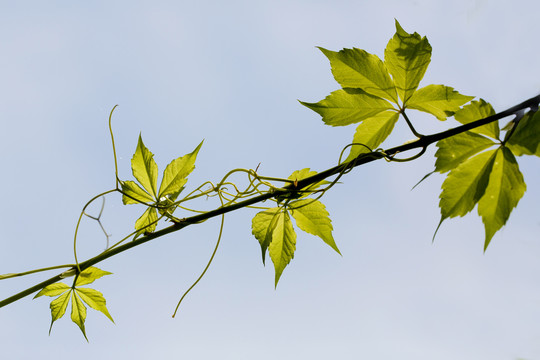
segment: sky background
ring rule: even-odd
[[[307,167],[320,171],[336,164],[341,148],[351,142],[355,127],[333,128],[324,125],[317,114],[298,104],[298,99],[315,103],[337,88],[327,60],[315,46],[336,50],[355,46],[382,57],[397,18],[405,30],[427,36],[433,48],[432,62],[422,83],[454,86],[460,93],[482,97],[500,111],[540,93],[538,34],[539,1],[233,1],[131,1],[26,1],[0,2],[0,141],[2,204],[0,208],[0,274],[73,262],[73,232],[82,206],[94,195],[114,187],[114,166],[107,123],[110,110],[118,103],[113,122],[121,179],[132,179],[130,161],[140,132],[162,171],[170,160],[192,151],[202,139],[206,139],[187,186],[190,190],[207,180],[217,181],[232,168],[257,168],[262,175],[287,177],[292,171]],[[485,359],[540,359],[540,219],[538,209],[540,178],[538,158],[518,158],[528,189],[506,227],[496,234],[487,252],[483,253],[484,229],[475,209],[468,217],[445,221],[432,245],[431,238],[439,220],[438,197],[443,177],[434,175],[413,191],[409,189],[434,166],[433,148],[420,160],[403,164],[380,161],[352,171],[322,199],[333,219],[334,233],[342,258],[316,237],[298,232],[296,257],[284,272],[276,291],[272,263],[262,266],[259,244],[251,234],[251,220],[256,210],[244,209],[227,216],[221,247],[207,275],[187,297],[175,319],[170,318],[177,301],[204,268],[218,235],[219,221],[215,219],[135,248],[97,265],[115,274],[97,280],[92,286],[103,293],[116,324],[90,308],[86,324],[89,344],[67,314],[48,332],[50,321],[49,298],[26,298],[0,310],[2,359],[68,358],[195,359]],[[102,220],[113,242],[130,232],[142,208],[122,205],[118,195],[108,196]],[[86,259],[105,249],[105,239],[96,222],[87,219],[80,230],[79,259]],[[57,273],[51,272],[0,282],[2,299]],[[418,130],[428,132],[452,125],[412,112]],[[392,147],[412,138],[400,125],[384,147]]]

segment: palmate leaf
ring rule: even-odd
[[[121,181],[122,191],[123,195],[122,200],[125,205],[141,203],[148,206],[146,210],[136,222],[135,227],[137,234],[148,233],[155,231],[158,219],[156,208],[159,208],[159,213],[170,218],[175,209],[174,202],[182,190],[187,181],[187,177],[194,169],[197,155],[201,147],[203,142],[198,145],[193,152],[185,155],[174,160],[165,168],[159,190],[157,191],[158,168],[153,158],[153,154],[147,149],[142,140],[142,136],[139,136],[138,144],[132,160],[132,170],[135,177],[143,187],[133,181]]]
[[[145,147],[140,134],[137,147],[131,162],[132,170],[134,176],[149,194],[155,199],[157,196],[157,188],[158,168],[153,158],[153,154]]]
[[[269,254],[274,264],[275,272],[275,286],[277,287],[278,282],[283,271],[292,259],[296,248],[296,235],[288,211],[284,210],[276,214],[276,222],[275,227],[272,233],[272,240],[269,246]]]
[[[395,86],[383,62],[376,55],[370,54],[363,50],[355,48],[351,49],[344,49],[338,52],[331,51],[320,47],[319,48],[330,61],[333,75],[337,82],[344,88],[357,88],[377,97],[386,98],[397,104],[397,96]]]
[[[437,142],[438,149],[435,155],[436,159],[435,166],[435,171],[442,173],[446,172],[455,168],[475,154],[488,148],[496,144],[495,142],[483,136],[470,132],[465,132]]]
[[[465,106],[454,114],[454,118],[461,123],[465,124],[488,117],[495,114],[493,107],[482,99],[478,101],[473,101],[469,104]],[[500,132],[498,122],[496,121],[470,130],[472,132],[488,136],[495,139],[499,139]]]
[[[399,117],[399,113],[395,111],[384,111],[371,118],[365,120],[358,125],[352,143],[365,145],[365,146],[359,145],[352,145],[351,150],[346,160],[349,161],[357,157],[358,155],[369,152],[369,149],[375,150],[389,135],[392,131]]]
[[[86,335],[84,323],[86,318],[86,308],[84,303],[87,303],[90,307],[103,313],[114,323],[112,317],[108,311],[105,299],[99,291],[92,289],[77,287],[88,284],[103,276],[111,274],[110,272],[104,271],[96,267],[89,267],[79,274],[76,283],[76,287],[73,288],[63,283],[55,283],[47,286],[35,295],[33,299],[43,296],[47,296],[51,297],[58,296],[57,298],[51,301],[50,306],[52,318],[49,333],[51,332],[54,322],[63,317],[70,301],[72,304],[71,318],[79,327],[88,342],[88,339]]]
[[[509,217],[511,212],[517,205],[526,190],[526,185],[515,158],[510,150],[503,146],[497,150],[489,179],[489,183],[483,196],[478,203],[478,213],[482,218],[485,228],[485,239],[484,250],[487,248],[494,234],[505,224]]]
[[[317,236],[341,255],[332,235],[332,231],[333,229],[329,215],[324,205],[319,200],[306,199],[295,201],[290,203],[291,213],[296,222],[296,225],[302,230],[313,235]]]
[[[305,106],[316,112],[322,116],[322,120],[328,125],[335,126],[344,126],[359,122],[374,116],[381,112],[394,108],[389,102],[381,98],[371,95],[360,89],[347,88],[332,92],[329,96],[317,103],[300,102]]]
[[[508,148],[512,151],[512,153],[518,156],[525,155],[533,155],[540,156],[540,111],[535,112],[528,112],[519,122],[517,127],[514,132],[508,140],[507,143]]]
[[[396,28],[396,33],[386,46],[385,53],[385,64],[389,72],[392,76],[399,96],[405,106],[409,99],[414,93],[423,77],[430,62],[432,49],[426,37],[421,37],[418,33],[410,34],[405,31],[396,20],[395,22]]]
[[[446,120],[447,116],[451,116],[461,108],[460,107],[474,98],[473,96],[468,96],[460,94],[451,87],[440,85],[429,85],[417,90],[411,95],[407,103],[407,107],[429,113],[435,116],[440,120]]]
[[[160,199],[165,196],[169,196],[172,201],[176,200],[178,195],[187,181],[187,176],[192,172],[195,167],[195,163],[197,155],[203,143],[202,141],[194,151],[174,160],[165,168],[159,192],[158,199]]]

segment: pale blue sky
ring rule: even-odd
[[[332,78],[328,61],[314,46],[335,50],[355,46],[381,56],[394,30],[395,17],[407,31],[427,35],[433,48],[432,62],[423,83],[447,84],[465,94],[483,97],[499,111],[540,93],[537,1],[191,1],[148,1],[28,1],[0,3],[0,150],[3,167],[2,186],[0,274],[73,262],[72,237],[79,211],[89,198],[114,186],[114,171],[107,125],[109,110],[119,103],[114,120],[121,178],[131,179],[130,161],[140,131],[162,170],[171,159],[191,151],[202,139],[206,139],[187,187],[218,180],[233,167],[258,168],[262,174],[283,177],[305,166],[320,171],[334,165],[342,147],[351,141],[355,128],[326,128],[317,114],[301,106],[296,99],[315,102],[339,87]],[[250,233],[252,210],[241,210],[227,217],[221,249],[206,277],[187,298],[175,320],[170,317],[178,299],[205,266],[219,229],[216,219],[126,252],[98,266],[115,274],[98,280],[93,286],[104,294],[116,325],[91,309],[86,323],[89,345],[66,314],[48,337],[50,314],[47,299],[25,299],[0,310],[2,359],[58,358],[205,359],[426,359],[456,360],[540,358],[540,257],[538,202],[540,195],[538,159],[519,159],[528,189],[507,226],[495,236],[487,253],[483,254],[483,227],[475,212],[463,219],[446,221],[432,245],[431,238],[439,219],[438,198],[443,177],[434,176],[412,192],[410,188],[433,167],[433,148],[422,160],[404,164],[380,162],[353,171],[323,199],[333,220],[335,238],[343,258],[312,236],[299,233],[296,255],[274,291],[272,264],[262,267],[259,245]],[[130,230],[141,209],[122,206],[117,196],[108,197],[103,222],[115,241]],[[80,256],[86,258],[102,250],[106,242],[96,223],[87,220],[81,229]],[[48,277],[49,273],[0,282],[2,298]],[[422,114],[413,114],[419,129],[438,130],[442,124]],[[410,135],[399,131],[386,145],[393,146],[410,139]]]

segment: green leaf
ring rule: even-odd
[[[516,129],[507,142],[508,147],[516,156],[527,155],[533,155],[540,156],[540,111],[535,112],[529,112],[520,120]]]
[[[446,172],[455,168],[475,154],[488,148],[496,144],[496,143],[486,137],[469,132],[465,132],[437,142],[438,149],[435,155],[437,159],[435,165],[435,171],[442,173]]]
[[[272,241],[272,236],[275,228],[277,224],[277,215],[282,208],[276,207],[257,213],[252,220],[252,233],[259,242],[261,247],[263,265],[265,262],[265,258],[268,247]]]
[[[316,175],[318,173],[315,171],[309,169],[311,168],[306,168],[294,171],[287,179],[297,182],[306,178]],[[300,198],[308,196],[311,192],[316,191],[321,185],[330,184],[330,181],[323,180],[318,182],[304,188],[301,192]]]
[[[385,98],[397,103],[397,96],[394,84],[384,64],[380,58],[363,50],[355,48],[351,49],[344,49],[338,52],[331,51],[320,47],[319,48],[330,61],[333,75],[337,82],[344,88],[359,88],[372,95],[379,97]]]
[[[168,195],[171,200],[174,201],[182,190],[187,180],[187,176],[192,172],[195,167],[195,163],[197,155],[203,143],[202,141],[195,149],[194,151],[184,156],[178,158],[174,160],[165,168],[159,192],[158,199]]]
[[[107,308],[106,307],[106,301],[102,293],[96,290],[87,288],[77,288],[75,290],[82,300],[92,308],[103,313],[106,316],[114,323],[114,321]]]
[[[63,283],[55,283],[45,287],[34,296],[34,299],[39,297],[42,296],[47,296],[51,297],[60,295],[66,291],[71,289],[71,287]]]
[[[429,113],[435,116],[440,120],[446,120],[447,116],[451,116],[461,108],[460,107],[474,98],[473,96],[468,96],[460,94],[451,87],[440,85],[429,85],[420,89],[419,89],[412,94],[407,103],[407,107]]]
[[[86,308],[84,304],[81,299],[77,296],[74,291],[72,294],[72,307],[71,318],[74,323],[78,325],[84,336],[88,342],[87,334],[86,336],[85,330]]]
[[[384,111],[371,118],[365,120],[358,125],[352,142],[358,144],[363,144],[373,150],[375,150],[389,135],[392,131],[399,117],[399,113],[394,111]],[[358,155],[369,152],[368,148],[360,145],[353,145],[349,155],[345,161],[349,161],[357,157]]]
[[[440,195],[441,222],[445,219],[450,217],[463,216],[472,210],[483,195],[488,184],[489,175],[495,159],[496,150],[490,150],[475,156],[464,162],[456,168],[450,171],[442,186],[442,191]]]
[[[106,275],[108,275],[112,274],[112,273],[102,270],[96,267],[89,267],[80,273],[76,282],[76,286],[80,286],[89,284],[102,277]]]
[[[404,104],[406,104],[417,88],[420,82],[423,77],[430,62],[432,49],[426,37],[421,37],[418,33],[409,34],[404,30],[396,19],[395,23],[396,27],[396,33],[389,42],[385,50],[385,63],[389,72],[393,77],[398,93]]]
[[[296,221],[296,225],[302,230],[313,235],[317,236],[341,255],[332,235],[332,231],[333,229],[329,215],[323,203],[317,200],[307,199],[295,201],[289,204],[292,215]]]
[[[69,303],[70,299],[71,290],[66,292],[57,298],[51,301],[50,306],[52,319],[49,331],[49,335],[53,325],[55,321],[61,318],[65,313],[65,311]]]
[[[491,116],[495,114],[493,107],[482,99],[478,101],[473,101],[455,113],[454,118],[461,123],[465,124]],[[485,135],[498,140],[500,132],[498,122],[495,121],[469,131]]]
[[[312,103],[300,102],[305,106],[316,112],[322,116],[322,120],[328,125],[335,126],[343,126],[359,122],[374,116],[386,110],[393,109],[392,105],[384,99],[371,95],[360,89],[347,88],[335,91],[325,98],[317,103]]]
[[[133,204],[145,203],[149,203],[155,201],[150,194],[149,194],[142,188],[136,183],[132,181],[122,181],[121,184],[123,194],[122,199],[124,205]]]
[[[158,168],[153,158],[153,154],[145,147],[140,134],[137,147],[131,162],[132,170],[134,176],[149,194],[153,196],[157,201],[157,186]]]
[[[485,228],[485,241],[484,250],[487,248],[493,236],[507,221],[514,207],[516,206],[526,190],[526,185],[515,158],[511,151],[505,147],[502,147],[497,150],[495,159],[491,173],[489,177],[489,182],[484,195],[480,200],[478,204],[478,213],[482,218]]]
[[[272,240],[269,246],[269,254],[274,264],[275,272],[275,286],[277,286],[279,279],[283,271],[290,261],[294,256],[296,245],[296,235],[292,225],[288,211],[279,212],[276,216],[276,225],[272,235]]]
[[[136,222],[135,224],[135,228],[138,232],[138,234],[148,233],[152,233],[156,229],[158,220],[156,208],[152,207],[148,207],[146,210]]]

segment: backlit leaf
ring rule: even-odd
[[[68,291],[61,295],[57,298],[51,301],[50,306],[52,319],[49,331],[49,335],[53,325],[55,321],[61,318],[65,313],[65,311],[69,303],[71,291]]]
[[[320,47],[319,48],[330,61],[333,75],[337,82],[344,88],[359,88],[372,95],[379,97],[385,98],[397,103],[397,96],[395,87],[384,64],[380,58],[363,50],[355,48],[351,49],[344,49],[338,52],[331,51]]]
[[[457,135],[455,135],[437,142],[438,149],[435,155],[437,159],[435,163],[435,171],[442,173],[446,172],[455,168],[475,154],[488,148],[496,144],[496,143],[486,137],[469,132],[465,132]]]
[[[269,246],[269,254],[274,264],[275,270],[275,286],[276,286],[283,271],[293,257],[296,247],[296,237],[288,211],[278,212],[276,219],[276,224],[272,236],[272,241]]]
[[[379,113],[393,108],[391,104],[382,98],[376,97],[363,91],[364,90],[347,88],[335,91],[325,98],[317,103],[312,103],[300,102],[305,106],[318,113],[322,116],[322,120],[328,125],[335,126],[343,126],[359,122],[366,119],[374,116]]]
[[[358,125],[352,143],[359,144],[364,144],[372,150],[375,150],[388,136],[392,131],[399,117],[399,113],[394,111],[384,111],[364,121]],[[350,153],[346,160],[349,161],[361,154],[371,152],[365,146],[359,145],[352,145]]]
[[[89,284],[102,277],[106,275],[108,275],[112,274],[112,273],[102,270],[96,267],[89,267],[80,273],[76,282],[76,286],[80,286]]]
[[[277,207],[263,211],[256,214],[252,220],[252,233],[259,242],[261,247],[263,265],[265,262],[265,258],[268,247],[272,241],[272,235],[277,223],[277,215],[281,209]]]
[[[407,102],[407,107],[429,113],[435,116],[440,120],[446,120],[447,116],[451,116],[461,108],[460,107],[474,98],[473,96],[468,96],[460,94],[451,87],[440,85],[429,85],[414,92]]]
[[[406,104],[418,86],[425,73],[430,62],[432,49],[426,37],[421,37],[418,33],[409,34],[404,30],[396,19],[395,23],[396,27],[396,33],[389,42],[385,50],[385,64],[389,72],[393,77],[398,93],[404,104]]]
[[[483,119],[495,114],[493,107],[482,99],[478,101],[473,101],[455,113],[454,118],[462,124],[466,124],[478,120]],[[498,122],[495,121],[469,131],[485,135],[498,140],[500,132]]]
[[[114,321],[107,308],[106,307],[106,301],[102,293],[96,290],[87,288],[77,288],[75,290],[82,300],[92,308],[103,313],[106,316],[114,323]]]
[[[72,307],[71,318],[74,323],[78,325],[84,336],[87,341],[88,341],[85,331],[86,308],[84,304],[81,299],[77,296],[74,291],[72,294]]]
[[[496,154],[496,150],[491,150],[482,153],[471,158],[452,170],[449,173],[442,186],[442,191],[440,195],[441,223],[444,219],[464,215],[471,211],[483,195],[488,184],[489,176]]]
[[[507,221],[514,207],[516,207],[519,201],[524,194],[526,186],[515,158],[511,151],[505,147],[502,147],[497,150],[495,160],[489,178],[489,183],[484,195],[480,200],[478,206],[478,213],[482,218],[485,228],[485,241],[484,250],[487,248],[493,236]]]
[[[155,201],[150,194],[149,194],[136,183],[133,181],[122,181],[121,184],[123,195],[122,200],[124,205],[130,204],[149,203]]]
[[[60,295],[66,291],[71,289],[71,287],[63,283],[54,283],[45,287],[34,296],[34,299],[39,297],[42,296],[47,296],[51,297]]]
[[[287,178],[296,182],[315,175],[318,173],[315,171],[309,169],[311,168],[303,168],[305,169],[295,171]],[[322,185],[331,183],[329,181],[323,180],[316,183],[306,187],[302,189],[301,194],[299,198],[307,196],[312,192],[316,190]]]
[[[131,162],[132,171],[134,176],[149,194],[156,198],[157,192],[157,188],[158,168],[153,158],[153,154],[147,149],[142,140],[142,136],[139,136],[138,144]]]
[[[533,155],[540,156],[540,111],[534,112],[529,112],[520,120],[516,129],[507,142],[508,147],[516,156],[527,155]]]
[[[332,235],[332,231],[333,229],[329,215],[323,203],[317,200],[307,199],[303,199],[289,203],[292,215],[296,221],[296,225],[302,230],[313,235],[317,236],[341,255]]]
[[[187,181],[187,176],[192,172],[195,167],[195,163],[197,155],[202,145],[202,141],[194,151],[174,160],[165,168],[162,181],[160,187],[158,199],[168,195],[172,201],[176,200],[178,195]]]
[[[138,234],[147,233],[152,233],[156,229],[158,218],[156,209],[153,207],[148,207],[146,210],[136,222],[135,224],[135,228],[138,232]]]

